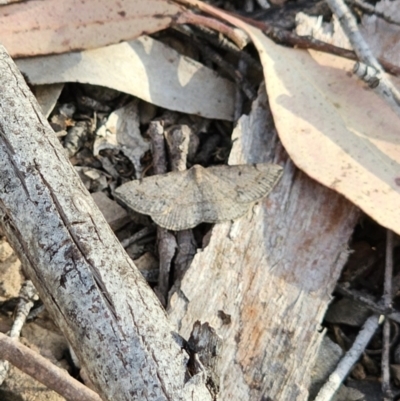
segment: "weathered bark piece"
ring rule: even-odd
[[[188,335],[195,320],[206,321],[224,338],[217,369],[221,376],[220,401],[307,400],[310,375],[322,337],[318,330],[340,272],[347,257],[347,244],[358,216],[357,209],[340,195],[318,184],[296,169],[283,150],[277,138],[267,106],[265,91],[263,89],[249,117],[243,117],[234,133],[232,151],[229,162],[233,164],[271,162],[285,164],[285,174],[270,195],[252,208],[247,215],[234,222],[219,224],[214,227],[209,244],[203,251],[197,253],[177,292],[171,298],[169,310],[170,317],[182,335]]]
[[[187,381],[186,368],[188,357],[157,299],[121,246],[65,156],[62,147],[42,114],[36,101],[4,48],[0,48],[0,221],[6,235],[21,259],[28,275],[38,290],[41,298],[70,343],[103,400],[202,400],[211,399],[200,377],[196,376]]]

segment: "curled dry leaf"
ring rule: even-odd
[[[144,33],[149,34],[168,27],[176,14],[182,11],[178,4],[163,0],[121,0],[113,2],[106,0],[81,1],[77,0],[52,0],[40,1],[34,0],[0,7],[0,35],[2,43],[12,57],[25,57],[66,52],[76,50],[95,48],[136,38]]]
[[[353,62],[331,55],[310,51],[295,50],[276,45],[259,30],[230,15],[197,0],[177,0],[181,3],[198,7],[202,10],[227,21],[246,31],[251,38],[259,53],[263,67],[269,101],[278,133],[283,144],[296,165],[314,179],[340,193],[357,205],[380,224],[400,234],[400,216],[398,212],[400,201],[400,135],[399,120],[391,108],[348,72],[352,70]]]
[[[148,102],[167,109],[192,114],[196,114],[208,118],[232,120],[233,116],[235,86],[232,82],[218,76],[214,71],[191,59],[182,56],[171,48],[147,36],[143,36],[134,41],[126,42],[97,49],[58,55],[21,59],[16,61],[18,67],[33,85],[37,85],[67,82],[77,82],[108,87],[137,97]]]
[[[115,195],[119,200],[132,209],[137,212],[150,215],[155,222],[162,227],[177,231],[192,228],[202,222],[215,223],[236,219],[242,216],[248,211],[250,204],[260,199],[268,194],[282,175],[282,167],[272,164],[255,164],[253,165],[218,166],[207,168],[196,165],[189,170],[152,176],[141,180],[130,181],[116,189]]]

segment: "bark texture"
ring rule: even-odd
[[[234,143],[229,164],[277,162],[285,166],[284,175],[270,195],[252,208],[247,215],[232,223],[217,224],[213,230],[208,246],[196,255],[178,290],[172,295],[168,314],[183,336],[188,336],[196,320],[209,323],[223,339],[222,348],[217,368],[221,376],[220,401],[307,400],[310,374],[322,336],[318,330],[341,270],[347,258],[347,244],[358,217],[358,209],[338,194],[322,186],[299,171],[287,157],[278,140],[268,108],[264,89],[253,106],[250,117],[242,117],[234,134]]]
[[[188,358],[186,352],[182,350],[179,338],[170,324],[159,302],[121,246],[65,156],[62,147],[43,116],[37,103],[5,49],[0,47],[0,224],[24,264],[26,271],[38,290],[41,298],[70,343],[103,400],[170,400],[211,400],[200,376],[194,376],[188,382],[186,366]]]

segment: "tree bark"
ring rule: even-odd
[[[340,195],[320,185],[298,170],[288,158],[274,130],[264,87],[249,116],[242,117],[233,135],[233,145],[229,164],[276,162],[285,165],[284,175],[270,195],[252,208],[247,215],[236,221],[215,225],[208,246],[196,255],[178,290],[170,297],[169,316],[182,335],[187,336],[196,320],[207,321],[223,339],[221,353],[217,367],[221,377],[220,401],[307,400],[311,371],[323,336],[318,330],[331,298],[331,294],[347,257],[347,245],[358,217],[358,209]]]
[[[70,343],[101,397],[105,400],[170,400],[212,400],[203,382],[203,376],[196,375],[188,380],[187,369],[188,356],[181,346],[181,339],[170,324],[159,302],[116,238],[65,156],[62,148],[18,70],[4,48],[0,46],[0,222],[8,239],[22,261],[27,274],[37,288],[41,298]]]

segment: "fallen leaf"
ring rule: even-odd
[[[297,166],[317,181],[339,192],[358,206],[380,224],[400,234],[400,217],[398,211],[400,199],[400,133],[398,117],[383,100],[368,89],[355,77],[350,77],[354,62],[336,56],[312,51],[304,51],[284,48],[275,44],[263,35],[260,31],[250,28],[254,42],[260,53],[263,65],[270,104],[278,134],[285,148]]]
[[[66,1],[58,0],[32,0],[19,3],[11,4],[0,7],[0,35],[2,43],[12,57],[26,57],[39,55],[61,53],[76,50],[95,48],[127,40],[131,40],[145,33],[149,34],[167,28],[171,23],[175,15],[182,10],[177,4],[163,0],[120,0],[116,2],[111,2],[107,0],[93,0],[89,1],[71,0]]]
[[[22,59],[16,60],[16,64],[33,85],[51,84],[65,82],[77,82],[103,86],[130,94],[148,102],[168,109],[215,119],[232,120],[233,116],[235,86],[232,82],[218,76],[214,71],[191,59],[182,56],[171,48],[147,36],[143,36],[134,41],[126,42],[97,49],[52,56]]]
[[[167,173],[129,182],[116,189],[115,194],[116,198],[133,210],[140,213],[150,215],[159,226],[176,231],[188,229],[194,227],[202,222],[215,223],[236,219],[242,216],[248,211],[250,204],[260,199],[268,194],[282,175],[282,169],[279,165],[267,164],[255,164],[253,165],[219,166],[206,168],[196,165],[189,170]]]
[[[223,19],[244,30],[251,38],[259,53],[263,68],[270,105],[279,136],[285,148],[296,165],[314,179],[342,194],[382,225],[400,234],[400,216],[398,212],[400,201],[400,138],[399,119],[386,103],[368,89],[356,78],[350,76],[354,62],[328,54],[287,48],[277,45],[264,35],[261,31],[226,13],[196,0],[180,0],[178,2],[198,7],[202,10]],[[395,83],[400,81],[393,79]]]

